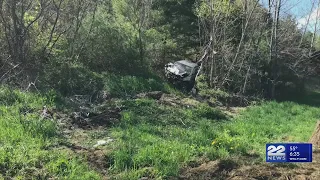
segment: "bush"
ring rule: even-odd
[[[131,96],[136,94],[139,93],[151,91],[167,91],[167,86],[160,80],[153,78],[146,78],[135,76],[124,76],[112,74],[106,74],[105,72],[104,76],[105,86],[105,90],[109,92],[112,96]]]
[[[0,105],[11,105],[18,101],[20,101],[20,97],[19,96],[16,92],[11,89],[7,87],[0,87],[0,96],[1,102],[0,100]]]
[[[295,99],[298,97],[304,96],[306,92],[305,89],[305,83],[301,80],[297,80],[293,81],[282,82],[278,85],[277,86],[277,91],[276,98],[280,100],[286,100]]]
[[[208,83],[207,83],[204,75],[200,75],[197,80],[197,87],[199,90],[199,95],[204,96],[202,97],[208,98],[213,97],[218,100],[224,100],[230,96],[228,93],[220,89],[213,89],[209,87]]]
[[[103,88],[103,81],[102,76],[95,73],[78,64],[70,65],[66,63],[61,63],[63,64],[58,64],[47,68],[47,70],[44,75],[44,77],[41,82],[45,89],[51,89],[53,88],[59,91],[63,95],[75,95],[73,94],[84,95],[92,94],[96,93]]]

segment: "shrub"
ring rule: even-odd
[[[146,78],[135,76],[123,76],[112,74],[110,74],[104,73],[105,88],[111,95],[116,96],[131,96],[136,94],[139,93],[151,91],[166,91],[166,88],[165,83],[158,79],[152,78]]]
[[[1,102],[0,100],[0,105],[11,105],[15,103],[16,102],[21,100],[19,96],[16,92],[16,91],[13,90],[7,87],[0,87],[0,96]]]
[[[54,88],[60,92],[64,95],[71,95],[75,94],[82,95],[92,94],[96,93],[103,88],[103,80],[101,76],[93,72],[78,64],[70,65],[66,63],[59,64],[49,67],[48,67],[47,71],[42,79],[42,85],[46,89],[50,89]]]

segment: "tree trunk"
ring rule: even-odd
[[[211,46],[212,48],[210,54],[211,52],[210,58],[211,62],[210,67],[210,77],[209,81],[210,83],[210,87],[213,87],[214,85],[213,80],[214,82],[214,78],[216,74],[216,72],[215,68],[216,68],[214,55],[213,51],[214,49],[214,45],[215,41],[213,40],[215,37],[215,32],[214,34],[215,30],[214,22],[213,11],[213,4],[212,0],[210,0],[210,9],[211,23],[210,28],[211,26],[210,35],[210,41],[212,40]]]
[[[314,45],[315,38],[317,33],[317,27],[319,15],[320,11],[319,12],[320,8],[320,0],[319,0],[318,5],[317,13],[316,17],[316,21],[314,27],[314,31],[311,42],[310,46],[310,50],[309,52],[310,54]]]
[[[275,98],[276,90],[276,85],[278,70],[278,56],[277,58],[278,52],[278,42],[277,37],[278,39],[277,32],[279,24],[279,15],[281,7],[281,0],[277,0],[276,2],[276,6],[274,10],[274,18],[272,26],[270,44],[270,52],[269,50],[270,55],[270,59],[269,63],[271,68],[270,71],[269,90],[269,96],[272,100],[273,99]],[[269,5],[269,11],[271,14],[271,9],[272,5],[270,3]]]
[[[273,77],[272,78],[273,80],[271,94],[272,99],[276,98],[275,97],[276,89],[276,83],[278,76],[278,39],[277,32],[279,24],[279,16],[281,5],[281,0],[278,0],[277,3],[275,14],[275,19],[274,40],[274,61],[272,69],[272,73]]]
[[[307,30],[307,26],[308,27],[312,12],[314,7],[315,1],[316,0],[313,0],[311,9],[307,20],[306,24],[304,28],[304,30],[301,37],[299,45],[300,48],[301,46],[301,45],[303,41],[304,36]]]
[[[234,57],[232,62],[228,70],[222,83],[222,85],[224,85],[229,76],[232,69],[233,69],[234,65],[238,58],[238,56],[240,52],[242,45],[243,44],[246,33],[247,28],[250,20],[254,11],[258,4],[258,2],[257,0],[254,6],[247,17],[246,16],[246,20],[242,30],[240,41],[238,45],[237,50]]]

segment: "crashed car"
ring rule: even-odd
[[[176,83],[181,83],[188,88],[192,88],[194,84],[195,80],[199,67],[199,65],[190,61],[186,60],[181,60],[173,63],[169,63],[165,65],[165,74],[169,81]]]

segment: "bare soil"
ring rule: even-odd
[[[108,127],[113,125],[119,123],[121,109],[115,108],[109,108],[98,114],[99,113],[89,113],[79,112],[75,112],[70,116],[72,125],[83,129],[95,129],[101,127]]]
[[[179,178],[180,179],[199,179],[208,180],[214,179],[239,180],[271,180],[275,179],[284,180],[320,180],[320,152],[316,150],[313,154],[313,162],[311,163],[280,164],[272,163],[250,164],[250,161],[243,163],[240,159],[230,160],[222,160],[212,161],[206,162],[196,167],[190,167],[183,169]]]
[[[320,148],[320,121],[318,121],[315,127],[315,128],[314,132],[309,141],[309,142],[313,144],[313,148],[317,149]]]
[[[95,170],[101,174],[103,179],[108,179],[108,171],[107,171],[109,167],[107,154],[108,154],[107,150],[100,148],[88,148],[78,144],[60,144],[59,148],[57,149],[62,149],[70,151],[79,155],[85,159],[91,168]]]

